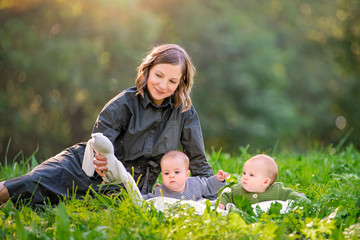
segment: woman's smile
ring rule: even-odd
[[[157,64],[149,71],[149,75],[147,83],[147,88],[150,94],[151,99],[159,106],[161,105],[164,99],[172,95],[176,90],[180,82],[182,75],[182,70],[179,65],[165,64]]]

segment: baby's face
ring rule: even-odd
[[[186,167],[186,166],[183,160],[178,158],[169,158],[164,161],[161,162],[161,173],[164,185],[171,190],[177,192],[184,192],[186,183],[187,178],[188,179],[190,172]]]
[[[268,185],[264,184],[267,177],[266,174],[264,167],[259,161],[249,161],[247,162],[246,162],[243,168],[243,173],[241,179],[241,183],[244,189],[249,192],[256,192],[260,193],[265,191]]]

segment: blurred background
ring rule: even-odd
[[[78,142],[88,140],[96,117],[107,101],[126,88],[134,85],[137,67],[147,52],[155,45],[163,43],[175,43],[185,47],[198,70],[191,97],[200,117],[207,151],[214,150],[232,153],[247,145],[250,151],[280,148],[292,151],[304,151],[314,145],[327,147],[342,144],[352,144],[360,148],[360,2],[356,0],[253,0],[81,0],[0,0],[0,160],[11,159],[20,152],[29,157],[38,148],[37,159],[41,161]]]

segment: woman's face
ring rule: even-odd
[[[174,93],[178,86],[182,75],[182,71],[181,66],[177,65],[167,64],[158,64],[153,66],[149,72],[147,83],[147,88],[150,94],[151,98],[156,105],[160,106],[164,100],[166,98],[170,96]]]

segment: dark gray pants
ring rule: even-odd
[[[45,161],[36,167],[30,172],[25,175],[5,181],[5,186],[8,190],[12,202],[16,205],[20,203],[28,204],[31,206],[48,204],[49,202],[52,204],[56,204],[65,197],[69,199],[75,198],[80,199],[86,194],[90,186],[96,191],[102,193],[106,193],[110,191],[119,191],[121,186],[111,185],[100,186],[102,179],[96,172],[94,177],[88,177],[82,170],[82,161],[86,143],[80,143],[66,149],[57,155]]]

